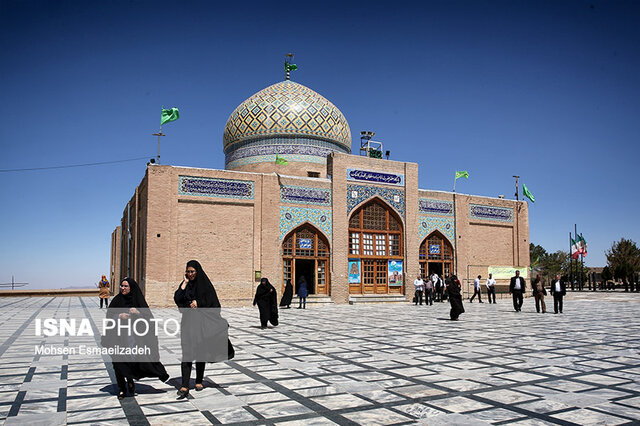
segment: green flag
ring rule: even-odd
[[[288,71],[294,71],[298,69],[297,65],[295,64],[291,64],[287,62],[285,62],[285,70]]]
[[[277,164],[281,164],[285,165],[289,163],[288,162],[285,158],[279,157],[279,155],[276,155],[275,163]]]
[[[174,121],[178,119],[179,119],[179,112],[178,108],[173,107],[175,108],[167,109],[162,109],[161,116],[161,125],[164,125],[166,123]]]
[[[528,198],[534,203],[535,203],[535,198],[524,183],[523,184],[523,191],[524,195]]]
[[[537,258],[533,264],[531,265],[531,269],[532,269],[538,265],[540,258],[540,256],[537,256]]]
[[[469,175],[468,171],[456,171],[455,176],[455,180],[456,180],[461,177],[467,178],[468,180]]]

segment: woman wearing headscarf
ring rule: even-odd
[[[195,391],[202,391],[205,363],[227,360],[228,324],[220,315],[221,306],[214,287],[198,261],[192,260],[186,264],[185,279],[181,283],[174,295],[174,300],[182,313],[181,328],[181,338],[182,356],[181,369],[182,377],[181,388],[177,391],[180,400],[186,398],[189,392],[189,382],[193,364],[195,360],[196,375],[195,382]]]
[[[110,294],[109,281],[107,280],[105,275],[102,275],[102,278],[98,285],[99,289],[100,308],[102,309],[103,305],[103,301],[106,309],[108,307]]]
[[[260,314],[261,329],[267,328],[267,323],[270,322],[276,327],[278,323],[277,294],[275,288],[270,283],[267,278],[262,278],[260,283],[257,287],[253,303],[254,306],[258,306]]]
[[[456,275],[452,275],[448,283],[446,290],[448,298],[451,306],[450,315],[451,320],[458,320],[460,314],[465,312],[462,302],[462,297],[460,292],[461,286],[459,281]]]
[[[297,309],[306,309],[306,299],[308,295],[307,283],[305,277],[301,276],[298,281],[298,292],[297,292],[299,299],[299,305]]]
[[[103,346],[120,348],[137,346],[149,348],[150,354],[143,359],[151,359],[151,361],[143,361],[133,356],[125,357],[117,356],[113,366],[118,387],[118,399],[123,399],[128,389],[130,397],[135,395],[135,386],[134,381],[146,377],[157,377],[163,382],[167,381],[169,377],[164,366],[159,360],[158,340],[151,325],[145,334],[122,332],[119,337],[115,328],[106,333],[103,340]],[[120,285],[120,293],[113,298],[107,310],[107,318],[126,324],[129,319],[132,323],[137,319],[144,319],[150,323],[153,316],[139,286],[136,281],[130,278],[125,278]]]
[[[286,308],[290,308],[290,305],[292,301],[293,293],[293,287],[290,280],[287,280],[287,281],[283,295],[280,303],[280,307]]]

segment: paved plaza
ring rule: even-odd
[[[230,322],[230,337],[236,349],[236,357],[229,362],[207,365],[204,391],[191,393],[187,400],[176,400],[176,388],[180,376],[179,345],[161,345],[162,359],[172,379],[166,384],[146,378],[137,385],[138,396],[117,400],[110,360],[101,356],[34,354],[35,344],[65,344],[66,337],[38,337],[34,331],[34,319],[47,317],[64,318],[80,314],[100,322],[106,311],[98,309],[98,299],[83,297],[0,298],[0,422],[7,425],[102,424],[263,424],[292,425],[359,424],[456,424],[473,425],[496,424],[640,424],[640,295],[619,293],[572,293],[565,298],[564,315],[536,314],[532,298],[526,298],[522,313],[515,313],[508,299],[499,300],[497,305],[465,303],[466,312],[457,323],[448,320],[449,305],[415,306],[411,304],[310,306],[305,310],[280,310],[280,326],[261,331],[256,308],[223,308],[223,316]],[[96,345],[100,337],[83,337],[88,344]],[[547,305],[552,312],[553,298],[546,297]]]

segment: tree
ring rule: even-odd
[[[621,240],[613,243],[611,249],[605,252],[609,269],[613,271],[613,278],[622,280],[626,287],[629,282],[634,283],[634,274],[640,270],[640,250],[634,241],[623,238]]]
[[[568,279],[570,268],[570,258],[569,253],[561,250],[557,251],[554,253],[548,253],[542,246],[530,243],[530,261],[532,266],[536,261],[539,258],[538,264],[533,268],[532,273],[535,274],[539,273],[544,280],[551,280],[558,274],[562,276],[564,280]]]
[[[612,280],[613,279],[613,275],[609,267],[605,266],[602,271],[601,273],[601,277],[603,281],[603,288],[608,288],[608,284],[607,286],[608,281]]]

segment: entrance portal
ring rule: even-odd
[[[429,263],[428,266],[428,271],[429,277],[435,273],[443,279],[443,275],[442,264],[433,263]]]
[[[436,272],[443,280],[453,274],[453,261],[454,253],[452,245],[449,242],[440,232],[434,230],[422,243],[419,250],[419,259],[421,275],[425,277],[427,273],[431,275]]]
[[[315,289],[315,260],[299,259],[295,259],[295,269],[296,273],[295,282],[295,294],[299,293],[298,292],[300,279],[304,276],[305,280],[306,280],[308,293],[310,295],[316,294]]]
[[[309,294],[330,295],[330,285],[328,272],[330,255],[328,242],[324,235],[310,224],[304,224],[287,235],[284,240],[282,245],[283,267],[283,288],[289,280],[293,286],[297,295],[298,281],[301,276],[305,277]]]

